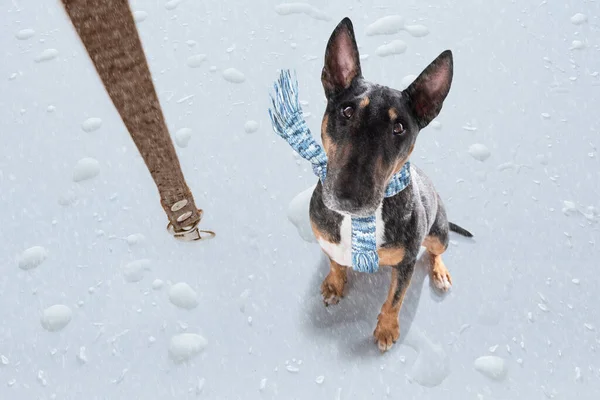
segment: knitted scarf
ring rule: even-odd
[[[271,95],[272,107],[269,111],[273,129],[279,136],[286,140],[295,151],[312,164],[313,172],[324,184],[327,172],[327,157],[324,150],[314,139],[304,120],[298,94],[298,85],[296,76],[292,77],[289,70],[283,70],[274,85],[275,94]],[[377,271],[379,266],[379,258],[376,246],[376,215],[365,217],[351,217],[352,268],[359,272],[373,273]],[[385,197],[392,197],[407,187],[410,182],[410,163],[406,162],[402,169],[392,177],[385,191]]]

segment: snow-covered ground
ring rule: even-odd
[[[599,288],[600,148],[600,1],[440,0],[312,1],[310,6],[262,0],[245,1],[135,0],[132,4],[163,108],[188,182],[205,214],[203,227],[216,230],[218,238],[205,243],[181,243],[170,238],[154,184],[58,1],[10,0],[0,4],[0,154],[0,399],[384,399],[600,399],[600,311]],[[455,70],[453,86],[438,121],[421,133],[412,160],[431,176],[447,205],[450,218],[476,234],[474,243],[454,236],[445,258],[455,285],[445,300],[434,296],[422,267],[417,270],[401,314],[402,342],[381,356],[371,337],[387,288],[387,274],[351,276],[348,296],[336,307],[324,308],[318,289],[328,267],[317,244],[306,242],[289,217],[305,231],[305,201],[289,202],[316,182],[308,164],[294,157],[288,145],[270,130],[267,95],[280,67],[297,69],[306,118],[315,134],[325,107],[320,75],[325,45],[333,28],[345,15],[353,19],[367,79],[401,89],[446,47],[454,52]]]

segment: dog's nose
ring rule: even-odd
[[[343,185],[335,191],[335,197],[339,206],[341,210],[349,212],[355,211],[361,207],[362,202],[358,193],[352,189],[351,185]]]

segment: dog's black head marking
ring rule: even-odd
[[[391,177],[400,170],[411,154],[419,131],[428,125],[439,113],[450,89],[453,72],[453,57],[449,50],[444,51],[423,71],[407,89],[401,91],[366,81],[363,77],[352,22],[345,17],[333,31],[327,45],[321,81],[328,101],[322,125],[322,141],[328,156],[328,172],[323,188],[323,200],[327,207],[341,213],[356,216],[372,215],[383,199],[386,187]]]

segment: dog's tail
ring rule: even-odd
[[[449,227],[450,231],[452,231],[466,237],[473,237],[473,234],[467,230],[451,222],[449,222]]]

